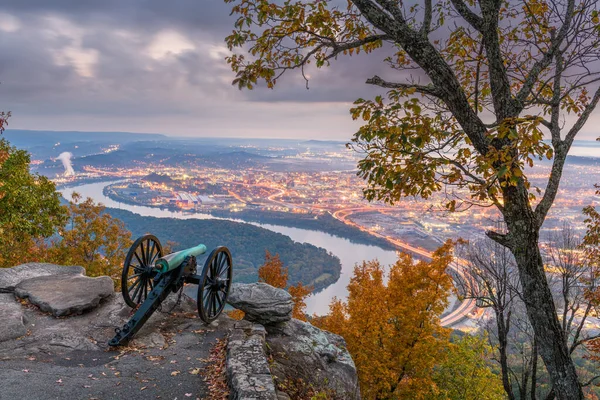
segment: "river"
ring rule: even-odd
[[[324,248],[340,259],[342,268],[340,279],[320,292],[310,296],[307,300],[307,314],[323,315],[327,313],[329,305],[334,296],[344,300],[347,296],[347,286],[352,275],[354,266],[364,260],[378,259],[384,265],[389,265],[395,262],[397,258],[396,253],[376,246],[351,243],[349,240],[320,231],[251,222],[247,222],[257,226],[286,235],[296,242],[307,243]],[[164,217],[183,219],[195,218],[200,219],[218,219],[208,214],[192,212],[172,211],[151,207],[130,205],[118,202],[111,199],[103,194],[103,187],[115,182],[100,182],[61,189],[62,195],[70,200],[70,194],[75,191],[84,197],[90,197],[96,202],[102,203],[107,207],[124,209],[143,216]],[[238,222],[246,222],[234,219],[229,219]]]

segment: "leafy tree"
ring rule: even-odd
[[[300,281],[294,286],[289,286],[286,290],[291,294],[294,305],[293,311],[292,313],[292,317],[303,321],[307,321],[306,310],[306,304],[305,300],[314,290],[312,286],[304,286]]]
[[[287,290],[290,294],[294,303],[292,317],[301,320],[306,321],[306,305],[305,300],[313,291],[312,287],[303,286],[299,281],[296,286],[291,286],[287,287],[288,277],[288,269],[283,267],[283,263],[280,259],[278,254],[272,255],[267,249],[265,252],[265,262],[258,270],[259,282],[263,282],[275,287]],[[239,313],[234,313],[229,315],[235,318],[239,317]]]
[[[66,210],[60,203],[60,197],[55,189],[55,185],[45,177],[37,174],[32,174],[29,169],[30,156],[25,150],[19,150],[12,146],[4,139],[0,139],[0,267],[11,267],[23,262],[40,260],[40,244],[43,248],[43,240],[53,235],[56,229],[62,226],[66,219]],[[0,113],[0,133],[3,125],[4,117]]]
[[[107,275],[114,279],[116,287],[120,285],[120,277],[122,269],[122,264],[128,250],[132,243],[131,234],[120,220],[114,218],[104,211],[105,207],[101,204],[95,204],[91,198],[82,201],[81,196],[73,192],[72,201],[68,206],[69,216],[69,221],[65,228],[59,231],[60,238],[48,250],[50,260],[65,265],[80,265],[85,267],[88,275],[93,276]]]
[[[259,282],[264,282],[274,287],[283,289],[287,286],[288,274],[287,268],[284,268],[281,260],[278,254],[273,255],[267,250],[265,250],[265,262],[258,270]]]
[[[490,360],[493,356],[493,348],[487,343],[487,339],[483,336],[476,336],[466,335],[447,346],[445,357],[441,363],[436,366],[433,378],[440,390],[440,398],[451,400],[503,400],[505,396],[501,379],[490,367]]]
[[[600,100],[600,90],[588,92],[600,78],[597,61],[600,57],[599,17],[596,0],[478,0],[423,1],[418,3],[387,0],[348,0],[346,8],[331,0],[289,1],[247,0],[224,0],[235,4],[231,12],[237,16],[233,33],[225,39],[230,49],[245,47],[249,55],[237,53],[228,58],[238,87],[252,89],[260,80],[272,88],[286,71],[296,69],[304,71],[312,61],[316,67],[328,66],[331,59],[361,52],[370,53],[377,49],[388,54],[384,61],[394,70],[394,82],[373,75],[366,83],[388,89],[387,95],[368,100],[359,99],[351,112],[354,119],[364,119],[365,125],[353,136],[354,147],[364,152],[365,158],[359,162],[359,173],[368,183],[364,193],[367,199],[393,203],[406,196],[416,195],[427,198],[444,189],[446,209],[453,210],[473,205],[496,206],[508,227],[506,233],[491,231],[487,235],[510,250],[515,256],[528,315],[538,340],[539,352],[550,374],[556,395],[561,399],[581,399],[583,394],[546,279],[538,243],[540,229],[555,199],[567,154],[575,138]],[[542,158],[554,159],[545,190],[532,187],[526,168]]]
[[[589,206],[584,209],[584,212],[587,217],[585,221],[587,225],[587,231],[583,241],[583,248],[590,265],[593,269],[593,273],[590,275],[590,279],[600,277],[600,213],[593,206]],[[600,287],[596,286],[587,290],[586,295],[587,300],[593,307],[596,317],[600,316]],[[600,363],[600,338],[593,338],[587,345],[595,354],[590,357]],[[600,196],[600,190],[596,192]],[[600,189],[600,186],[595,186]]]
[[[433,370],[443,357],[448,343],[449,329],[439,326],[439,317],[447,305],[452,283],[451,277],[445,272],[452,259],[451,253],[452,243],[447,243],[435,252],[431,262],[420,261],[415,264],[409,255],[403,253],[390,270],[386,285],[383,268],[378,261],[365,262],[355,267],[353,276],[348,286],[348,298],[346,303],[336,299],[331,303],[329,316],[314,319],[314,323],[322,328],[343,336],[357,368],[363,399],[387,399],[396,398],[429,399],[441,394],[433,378]]]

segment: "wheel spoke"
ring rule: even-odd
[[[218,302],[218,306],[217,309],[220,309],[223,303],[223,302],[219,295],[217,294],[219,293],[215,293],[215,297]]]
[[[228,271],[230,267],[229,262],[227,262],[223,265],[225,266],[220,270],[218,277],[219,279],[223,274],[224,273]]]
[[[135,252],[134,253],[134,254],[139,263],[140,268],[141,267],[144,267],[145,265],[139,257],[137,253],[137,248]]]
[[[140,244],[141,256],[143,261],[143,265],[146,266],[147,266],[147,262],[146,257],[144,246],[144,242],[142,241]]]
[[[146,259],[148,266],[150,263],[150,245],[151,241],[149,238],[146,243]]]
[[[133,296],[131,296],[132,301],[136,302],[135,301],[135,299],[138,294],[138,293],[141,289],[142,286],[141,286],[144,282],[143,283],[144,278],[142,276],[139,281],[137,281],[141,284],[137,286],[133,294]]]
[[[129,293],[139,284],[142,279],[143,278],[140,278],[136,280],[132,285],[128,287],[128,291]]]
[[[139,272],[141,273],[137,273],[128,277],[127,280],[129,280],[133,278],[138,277],[144,274],[142,273],[144,272]]]
[[[210,308],[212,304],[211,299],[212,301],[212,296],[210,296],[210,292],[207,298],[207,303],[205,305],[205,311],[206,309],[207,313],[210,313]]]
[[[212,310],[211,316],[217,315],[216,314],[216,305],[215,298],[216,296],[213,292],[212,295]]]
[[[153,241],[153,244],[152,257],[150,261],[150,262],[153,266],[156,260],[159,257],[160,253],[160,252],[158,248],[156,248],[156,242]]]
[[[226,255],[224,252],[222,253],[223,257],[221,259],[219,266],[218,273],[219,277],[221,275],[224,265],[225,267],[228,263],[228,260]]]

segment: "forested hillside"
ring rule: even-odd
[[[323,249],[310,244],[294,242],[287,236],[245,223],[219,220],[204,220],[192,219],[186,220],[167,218],[144,217],[127,211],[115,209],[106,209],[112,216],[122,220],[135,238],[146,233],[151,233],[157,236],[163,245],[170,240],[176,242],[173,251],[203,243],[210,250],[219,245],[226,245],[232,253],[234,265],[234,280],[238,282],[257,282],[257,270],[265,261],[265,249],[274,254],[279,254],[282,261],[289,270],[289,284],[300,282],[306,285],[314,285],[316,290],[320,290],[338,279],[341,271],[340,260]]]

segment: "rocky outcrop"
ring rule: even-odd
[[[15,302],[12,294],[0,294],[0,322],[0,342],[17,338],[23,336],[28,332],[24,324],[25,320],[24,314],[21,305]]]
[[[25,298],[45,312],[50,312],[56,317],[82,313],[97,307],[100,301],[114,294],[114,285],[112,279],[106,276],[93,278],[81,275],[72,275],[60,274],[26,279],[18,284],[15,288],[15,295],[21,298]]]
[[[12,290],[22,281],[32,278],[36,278],[44,276],[67,275],[85,275],[85,268],[78,266],[62,266],[46,263],[28,263],[10,268],[0,268],[0,290]]]
[[[360,399],[360,393],[356,368],[350,354],[347,350],[345,340],[340,336],[320,329],[308,323],[293,318],[288,322],[267,326],[266,340],[269,353],[273,360],[271,367],[271,371],[276,381],[283,382],[290,378],[295,379],[299,378],[315,387],[335,394],[334,398],[349,399]]]
[[[256,399],[277,399],[289,398],[285,392],[287,386],[300,384],[310,386],[314,391],[323,393],[329,398],[354,400],[361,399],[356,368],[342,337],[320,329],[309,323],[290,318],[293,303],[290,308],[291,298],[287,292],[262,283],[257,284],[233,285],[228,303],[246,313],[245,321],[238,323],[230,339],[227,356],[227,369],[233,398]],[[270,389],[273,382],[282,391],[274,392]],[[265,365],[269,365],[269,376],[265,374]]]
[[[283,290],[275,288],[267,284],[263,283],[241,284],[237,283],[232,285],[228,299],[228,303],[235,308],[244,311],[246,320],[264,325],[268,325],[288,321],[292,318],[293,303],[291,295]]]

